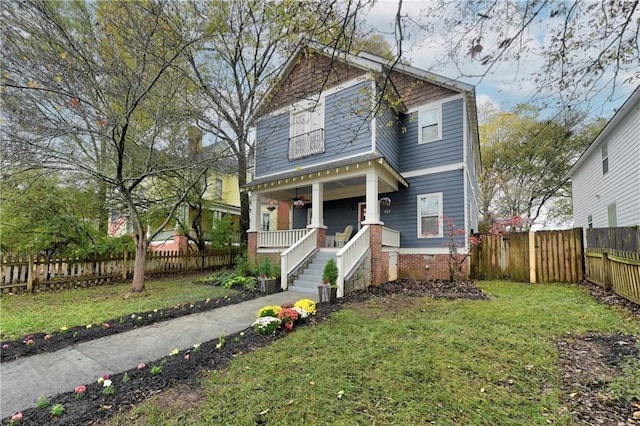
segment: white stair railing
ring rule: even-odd
[[[356,267],[358,262],[370,247],[370,229],[369,225],[365,225],[360,230],[336,255],[336,261],[338,269],[337,290],[337,297],[343,297],[344,293],[344,280],[352,270],[352,269]]]
[[[281,253],[281,286],[284,291],[288,286],[288,277],[304,260],[316,250],[317,246],[317,229],[313,229],[288,248],[288,249]]]
[[[294,229],[292,230],[264,231],[258,231],[258,247],[264,248],[277,247],[289,247],[293,245],[307,234],[307,229]]]

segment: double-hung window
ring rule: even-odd
[[[419,238],[437,238],[443,236],[443,194],[441,193],[424,194],[418,195],[417,200],[418,237]]]
[[[419,139],[419,143],[426,143],[442,139],[442,107],[440,103],[435,105],[428,105],[420,109],[418,113]]]
[[[291,160],[297,159],[324,152],[324,131],[323,127],[324,111],[322,103],[317,103],[306,109],[297,109],[291,112],[290,121],[289,158]]]

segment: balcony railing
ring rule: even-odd
[[[324,152],[324,129],[320,128],[307,133],[294,136],[289,139],[289,160],[297,159]]]

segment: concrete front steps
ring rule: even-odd
[[[308,294],[313,294],[317,295],[318,291],[317,287],[322,283],[322,277],[324,268],[327,262],[331,258],[335,258],[335,254],[340,250],[337,248],[320,248],[312,260],[289,288],[289,290]]]

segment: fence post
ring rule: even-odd
[[[529,277],[530,283],[537,283],[536,268],[536,258],[535,235],[535,231],[530,230],[528,234],[529,245],[528,250],[529,248]]]
[[[605,249],[602,254],[603,264],[603,268],[604,272],[603,277],[603,284],[604,288],[607,292],[611,290],[611,284],[610,269],[609,264],[608,253]]]
[[[122,272],[122,279],[125,280],[127,279],[127,269],[128,254],[128,250],[125,248],[123,252]]]
[[[33,287],[34,265],[34,257],[32,253],[29,256],[29,263],[27,273],[27,292],[33,292]]]

